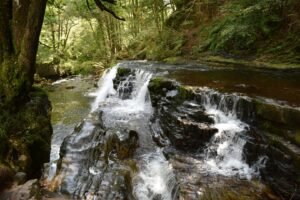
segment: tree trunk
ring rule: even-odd
[[[36,55],[38,47],[39,37],[43,21],[45,10],[47,0],[1,0],[0,3],[0,96],[0,103],[5,104],[25,97],[32,88],[33,78],[35,71],[35,67]]]

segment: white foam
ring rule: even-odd
[[[212,126],[218,129],[218,131],[207,145],[207,148],[205,154],[204,164],[203,168],[211,173],[219,174],[226,176],[233,176],[237,175],[243,178],[251,179],[252,175],[256,173],[256,171],[248,165],[245,161],[243,157],[243,149],[246,142],[241,136],[248,127],[248,125],[237,118],[233,110],[225,112],[218,109],[219,107],[224,109],[225,103],[221,98],[219,105],[215,105],[211,102],[210,95],[206,93],[204,98],[203,104],[206,109],[207,114],[213,117],[215,124]],[[213,93],[215,91],[209,91]],[[205,90],[206,92],[209,90]]]
[[[91,108],[91,112],[92,112],[96,111],[99,106],[99,103],[104,101],[108,96],[109,95],[114,95],[116,92],[113,86],[113,80],[115,79],[117,72],[118,66],[120,65],[117,65],[112,68],[105,71],[103,75],[100,79],[98,83],[98,89],[93,95],[97,96],[96,97],[95,101],[92,103]]]
[[[172,167],[163,155],[160,149],[156,149],[158,151],[147,154],[142,157],[144,163],[141,167],[142,169],[139,174],[135,177],[133,182],[136,184],[134,188],[134,195],[137,199],[146,200],[151,200],[160,197],[159,199],[166,200],[172,200],[172,189],[176,187],[176,182]]]
[[[138,118],[141,115],[152,115],[152,109],[151,103],[148,92],[148,85],[152,75],[151,73],[141,70],[136,70],[134,80],[126,79],[124,82],[127,84],[121,83],[119,87],[125,87],[123,86],[128,85],[130,80],[133,85],[133,90],[130,99],[122,99],[120,98],[122,90],[119,88],[117,90],[118,92],[106,99],[105,103],[101,104],[101,109],[103,112],[103,118],[105,123],[108,127],[111,126],[117,122],[123,121],[124,122],[134,118]]]

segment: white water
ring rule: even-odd
[[[52,85],[58,85],[62,83],[75,80],[77,78],[64,78],[66,79],[61,79],[53,82]]]
[[[139,157],[140,172],[134,177],[133,184],[134,195],[137,199],[144,200],[151,200],[157,198],[164,200],[172,200],[172,191],[176,184],[175,177],[171,166],[165,158],[161,150],[156,148],[155,144],[153,143],[149,129],[149,121],[153,111],[148,91],[148,85],[151,78],[152,74],[143,70],[135,70],[134,77],[130,76],[120,83],[116,91],[113,95],[109,96],[101,103],[99,108],[103,111],[103,119],[104,125],[108,128],[123,127],[136,129],[139,133],[140,152],[144,152]],[[127,99],[122,99],[124,89],[125,89],[131,85],[133,86],[131,96]]]
[[[167,161],[163,155],[161,150],[157,148],[157,150],[151,153],[142,156],[143,163],[141,167],[143,170],[135,178],[135,182],[136,184],[134,188],[134,194],[137,199],[144,200],[160,199],[167,200],[172,200],[173,198],[172,194],[172,190],[176,189],[176,181],[171,164]]]
[[[152,74],[148,72],[141,70],[135,70],[135,78],[132,80],[127,79],[123,82],[121,82],[115,93],[104,100],[100,106],[100,108],[103,112],[103,119],[105,126],[113,128],[120,123],[124,124],[130,121],[138,119],[143,117],[148,118],[151,116],[153,108],[152,109],[151,103],[148,92],[148,87],[147,87],[152,76]],[[129,99],[123,99],[119,97],[123,95],[122,92],[122,87],[128,86],[130,81],[133,86],[133,90]],[[126,124],[129,126],[130,128],[130,124]]]
[[[133,187],[134,195],[137,199],[144,200],[150,200],[158,198],[162,200],[172,200],[172,192],[176,185],[175,177],[171,166],[165,158],[161,150],[157,148],[152,140],[149,128],[150,120],[153,110],[148,90],[148,85],[151,78],[152,74],[143,70],[134,70],[132,75],[124,80],[114,89],[114,81],[116,77],[119,65],[105,71],[98,83],[98,90],[88,95],[96,97],[94,101],[91,105],[91,117],[94,112],[98,110],[102,112],[102,118],[104,126],[108,129],[121,130],[125,129],[132,130],[136,130],[139,134],[139,146],[136,157],[139,167],[139,171],[133,179]],[[89,160],[89,151],[100,144],[94,132],[94,126],[88,117],[79,133],[71,135],[66,147],[59,175],[56,175],[56,163],[52,165],[48,177],[48,181],[55,180],[62,178],[61,191],[81,197],[84,194],[93,197],[97,189],[91,179],[97,179],[103,173],[97,164]],[[123,92],[129,89],[132,90],[128,98],[123,98]],[[59,146],[57,146],[56,153],[58,156]]]
[[[255,169],[250,167],[245,161],[243,157],[243,149],[246,142],[241,136],[248,128],[248,125],[237,118],[235,111],[237,101],[233,101],[233,109],[228,111],[228,106],[225,101],[225,96],[222,96],[220,101],[217,103],[212,100],[212,95],[217,92],[204,88],[202,99],[202,103],[206,110],[206,113],[212,116],[215,122],[216,123],[212,126],[218,129],[218,131],[207,145],[207,148],[205,152],[205,159],[204,161],[205,165],[203,168],[211,173],[220,174],[226,176],[233,176],[237,175],[242,178],[252,179],[250,178],[257,173]]]
[[[92,103],[91,108],[91,112],[94,112],[99,107],[99,103],[104,101],[108,96],[108,95],[112,95],[116,94],[116,92],[113,87],[113,80],[115,79],[117,72],[118,66],[120,65],[116,65],[116,66],[110,69],[105,71],[103,75],[100,79],[98,83],[98,89],[93,95],[97,96],[96,97],[95,101]]]

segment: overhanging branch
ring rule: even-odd
[[[105,6],[102,2],[103,1],[113,4],[116,4],[116,0],[94,0],[94,1],[97,6],[97,7],[101,9],[101,11],[105,11],[109,13],[115,18],[119,20],[125,21],[125,18],[121,17],[117,15],[116,14],[116,13]]]

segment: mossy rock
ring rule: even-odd
[[[196,97],[192,90],[188,89],[189,88],[180,85],[176,82],[162,77],[157,77],[152,79],[151,80],[148,87],[153,105],[156,106],[157,103],[161,97],[164,97],[169,98],[173,101],[174,105],[178,105],[187,100],[192,100]],[[177,92],[174,96],[170,97],[168,97],[167,93],[171,91],[175,91]]]
[[[132,73],[131,70],[132,69],[120,67],[117,69],[117,76],[124,77],[124,76],[128,76]]]
[[[0,110],[2,114],[0,117],[1,140],[0,145],[1,145],[0,152],[0,161],[7,164],[15,171],[22,171],[28,174],[28,178],[35,178],[40,176],[43,164],[49,161],[52,128],[50,119],[51,105],[45,92],[39,89],[36,89],[29,94],[29,100],[23,105],[18,108],[15,108],[11,110],[7,109]]]
[[[294,127],[299,127],[300,125],[300,111],[292,108],[275,105],[266,103],[259,101],[255,101],[257,114],[258,118],[259,118],[274,122],[287,125]]]
[[[165,58],[163,61],[170,64],[176,64],[182,62],[182,58],[180,57],[167,57],[169,58]]]
[[[255,105],[258,124],[259,129],[263,130],[267,132],[281,136],[287,139],[300,147],[300,111],[296,109],[266,103],[259,101],[254,101]]]
[[[152,91],[155,94],[165,94],[167,90],[172,90],[176,89],[177,85],[176,82],[170,80],[162,77],[158,77],[151,79],[151,80],[148,87],[151,93]]]

